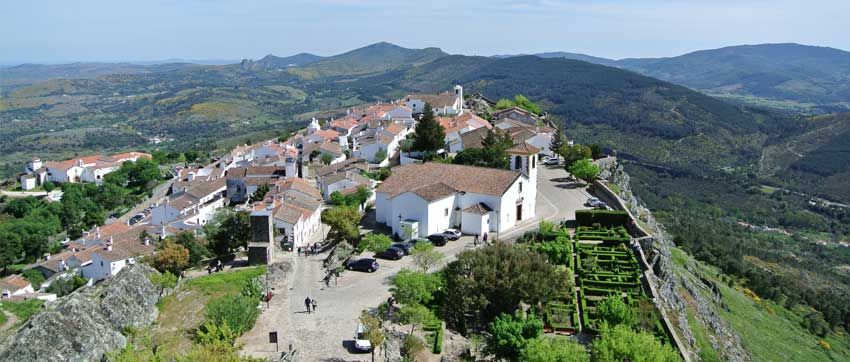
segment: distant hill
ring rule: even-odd
[[[556,57],[586,61],[593,63],[614,66],[631,70],[653,77],[707,92],[734,100],[780,108],[802,109],[810,111],[830,112],[850,109],[850,52],[832,48],[786,43],[775,44],[745,45],[698,51],[670,58],[632,58],[613,60],[572,53],[557,52],[534,54],[544,58]]]
[[[286,57],[278,57],[270,54],[255,62],[264,69],[268,69],[285,68],[295,66],[302,66],[317,62],[326,58],[324,57],[307,53],[301,53]]]
[[[671,58],[653,59],[627,59],[616,62],[617,66],[637,71],[650,76],[695,88],[724,93],[752,95],[758,97],[820,104],[840,108],[850,109],[850,52],[824,47],[807,46],[796,44],[764,44],[736,46],[695,52]]]
[[[302,67],[291,69],[292,73],[308,79],[331,76],[346,75],[356,75],[380,72],[396,68],[414,66],[427,63],[448,55],[438,48],[410,49],[385,42],[381,42],[357,49],[341,54],[325,58]]]
[[[138,74],[189,68],[198,65],[185,63],[140,64],[130,63],[96,63],[79,63],[48,65],[40,64],[23,64],[14,66],[0,67],[0,84],[7,87],[31,84],[41,81],[52,79],[89,79],[108,74]]]

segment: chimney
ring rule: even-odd
[[[45,253],[44,255],[44,259],[46,260],[50,260],[51,254],[49,253]]]
[[[144,240],[144,244],[145,246],[149,246],[150,244],[150,238],[148,237],[147,236]]]
[[[112,251],[112,244],[107,244],[106,249],[106,251]]]
[[[65,260],[60,260],[59,267],[59,271],[64,271],[66,269],[66,265]]]

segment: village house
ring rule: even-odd
[[[499,121],[495,124],[496,128],[509,132],[516,143],[525,142],[539,149],[541,154],[545,154],[550,156],[554,154],[555,150],[550,149],[551,142],[554,135],[554,129],[546,126],[532,125],[512,119],[507,118]]]
[[[445,142],[448,147],[449,152],[454,153],[458,152],[462,149],[460,145],[460,137],[464,133],[478,129],[491,129],[492,125],[486,120],[470,112],[465,112],[460,115],[452,117],[438,117],[437,120],[443,127],[445,131]]]
[[[409,95],[402,100],[403,104],[411,109],[413,114],[424,113],[424,107],[426,103],[430,104],[435,115],[457,115],[463,113],[463,89],[460,85],[456,85],[452,91],[438,94],[415,94]]]
[[[398,151],[400,142],[414,129],[389,121],[376,120],[374,126],[360,132],[354,139],[354,150],[352,154],[355,157],[361,158],[385,167]],[[379,160],[376,156],[382,153],[383,157]]]
[[[359,187],[364,187],[370,190],[374,187],[375,181],[362,175],[360,170],[352,169],[342,171],[329,174],[318,178],[317,181],[323,197],[328,201],[334,192],[339,192],[344,194],[356,192]]]
[[[22,276],[15,274],[0,279],[0,291],[3,299],[8,299],[14,296],[18,296],[35,292],[30,282]]]
[[[200,227],[212,219],[216,210],[225,206],[226,199],[224,196],[226,189],[225,179],[219,178],[212,181],[199,183],[188,188],[183,192],[169,196],[161,203],[152,208],[150,225],[164,226],[179,221],[180,229],[188,229]]]
[[[252,196],[261,185],[265,184],[269,186],[286,177],[286,168],[275,166],[254,166],[250,167],[231,168],[226,173],[226,187],[228,200],[233,203],[244,203]]]
[[[539,117],[532,113],[520,107],[515,106],[510,108],[505,109],[494,112],[492,115],[494,122],[505,119],[511,119],[519,121],[532,126],[538,125]]]
[[[394,234],[403,238],[422,237],[451,228],[458,228],[462,233],[472,235],[506,231],[523,221],[534,217],[537,188],[536,149],[531,148],[525,151],[515,150],[516,156],[512,157],[511,170],[506,170],[462,165],[435,163],[411,164],[394,168],[392,175],[376,189],[376,221],[389,225]]]
[[[58,162],[54,161],[48,161],[43,163],[40,159],[34,158],[25,165],[25,171],[27,175],[31,175],[35,177],[35,181],[39,185],[47,181],[59,183],[70,182],[81,182],[100,183],[105,175],[119,169],[123,163],[128,161],[134,162],[141,158],[151,159],[151,155],[139,152],[128,152],[108,156],[100,155],[96,155],[67,160]]]

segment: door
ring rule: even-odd
[[[517,221],[521,221],[522,219],[522,205],[521,203],[516,205],[516,219]]]

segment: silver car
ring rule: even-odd
[[[354,339],[354,346],[356,350],[363,352],[368,352],[372,350],[371,342],[367,338],[365,332],[365,328],[362,323],[358,323]]]

